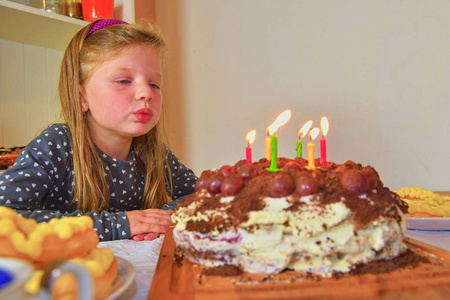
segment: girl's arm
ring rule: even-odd
[[[0,204],[14,209],[20,214],[25,217],[34,219],[38,222],[47,222],[53,218],[60,218],[66,216],[72,216],[89,215],[94,221],[94,228],[97,232],[101,240],[130,239],[130,229],[128,219],[124,212],[113,212],[103,211],[99,213],[92,212],[84,213],[76,208],[76,205],[72,204],[71,197],[73,179],[72,170],[72,158],[68,132],[63,125],[51,125],[27,145],[17,159],[14,166],[0,175]]]

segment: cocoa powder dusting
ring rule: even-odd
[[[348,161],[343,164],[338,164],[330,162],[325,165],[316,164],[316,168],[312,170],[307,169],[308,161],[302,158],[291,159],[280,157],[277,162],[281,172],[289,175],[294,183],[301,177],[314,178],[319,184],[319,191],[312,196],[317,206],[323,206],[336,202],[343,202],[352,212],[353,221],[356,229],[362,228],[382,216],[400,220],[399,210],[403,213],[407,212],[407,205],[394,193],[384,186],[374,168],[369,166],[364,167],[360,164]],[[269,196],[269,185],[278,173],[268,172],[267,169],[270,165],[270,161],[263,159],[253,164],[257,175],[251,178],[244,178],[244,184],[242,188],[235,196],[234,201],[221,203],[222,193],[213,195],[206,193],[204,189],[191,195],[180,203],[178,207],[184,207],[195,201],[202,201],[200,207],[195,212],[199,214],[212,210],[216,211],[223,210],[227,217],[214,219],[206,221],[189,221],[186,230],[207,233],[213,230],[223,231],[238,227],[238,225],[248,220],[248,212],[262,210],[265,205],[263,199]],[[348,172],[365,174],[356,182],[350,182],[354,185],[361,184],[356,188],[357,192],[362,190],[369,200],[361,199],[359,194],[355,194],[346,185],[343,178],[347,178]],[[305,203],[299,201],[301,195],[296,190],[290,196],[292,200],[291,206],[286,209],[293,212],[300,209]],[[234,167],[236,175],[238,170],[244,163],[240,160]],[[292,164],[296,164],[296,168],[292,168]],[[344,180],[352,180],[351,176]]]
[[[416,268],[420,264],[425,264],[430,263],[429,259],[420,255],[415,253],[408,249],[405,253],[393,259],[389,260],[382,260],[370,262],[366,264],[357,265],[352,271],[350,271],[349,275],[361,275],[369,273],[372,274],[387,273],[391,272],[395,270],[409,268]]]
[[[208,276],[233,277],[238,277],[232,282],[242,284],[269,283],[292,283],[298,281],[310,280],[313,281],[321,281],[322,277],[318,275],[310,273],[302,273],[289,270],[286,270],[278,274],[272,274],[261,276],[250,276],[246,273],[243,273],[238,267],[226,265],[224,266],[207,268],[205,266],[201,274],[204,280]],[[365,264],[358,265],[348,273],[335,272],[332,277],[337,280],[344,277],[353,276],[362,276],[366,274],[378,274],[389,273],[397,270],[408,269],[413,269],[423,264],[439,264],[436,262],[432,262],[426,257],[409,250],[408,250],[403,254],[390,260],[383,260],[375,261]],[[203,282],[202,280],[199,284]]]

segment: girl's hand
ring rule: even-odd
[[[168,227],[174,224],[171,219],[170,214],[171,216],[172,211],[168,211],[157,209],[145,209],[147,210],[142,210],[126,211],[125,213],[128,218],[130,226],[130,234],[133,240],[152,240],[161,235],[161,234],[165,234]]]
[[[132,240],[137,241],[150,241],[155,239],[161,236],[164,236],[164,234],[152,233],[145,233],[143,234],[139,234],[131,237]]]

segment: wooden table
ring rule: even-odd
[[[440,264],[424,264],[412,269],[406,268],[397,270],[387,273],[346,276],[339,279],[331,278],[323,278],[319,280],[306,277],[297,281],[295,272],[272,275],[269,280],[264,280],[268,277],[263,274],[246,274],[228,277],[204,275],[202,267],[184,260],[179,264],[174,261],[174,245],[171,230],[164,240],[148,297],[148,299],[194,300],[251,299],[309,299],[313,298],[322,299],[334,298],[345,299],[432,299],[446,299],[450,293],[450,252],[412,239],[408,241],[410,248],[417,253],[435,255],[435,261]],[[243,280],[252,284],[242,284]]]

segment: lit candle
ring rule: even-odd
[[[273,124],[269,126],[268,131],[269,131],[269,135],[271,135],[271,164],[269,168],[267,170],[270,172],[278,172],[279,170],[277,166],[277,138],[276,133],[278,129],[282,126],[287,123],[291,116],[291,112],[290,110],[286,110],[278,116],[274,123]]]
[[[265,144],[266,146],[265,151],[266,159],[269,160],[271,159],[271,140],[269,132],[269,127],[266,132],[267,132],[266,138],[265,140]]]
[[[318,136],[319,132],[320,132],[318,128],[315,128],[310,131],[310,141],[307,146],[308,150],[308,169],[315,169],[315,146],[313,142],[314,139]]]
[[[326,147],[326,141],[325,136],[327,135],[329,127],[329,123],[327,118],[326,117],[322,117],[321,121],[322,137],[320,141],[320,148],[321,152],[320,161],[321,165],[325,165],[327,164]]]
[[[297,157],[302,157],[302,143],[301,139],[307,134],[311,127],[313,122],[314,121],[310,120],[304,124],[301,128],[298,134],[299,136],[297,143],[296,152],[297,150]]]
[[[297,141],[296,151],[297,153],[297,157],[300,157],[301,159],[302,155],[302,142],[300,137],[299,135],[299,139]]]
[[[256,130],[251,130],[253,131],[248,132],[246,136],[247,143],[246,152],[246,162],[247,164],[251,164],[252,162],[252,151],[251,144],[254,142],[256,134]]]
[[[276,131],[271,137],[271,156],[272,154],[271,160],[271,164],[268,170],[271,172],[275,172],[279,171],[279,170],[277,166],[277,138]]]

